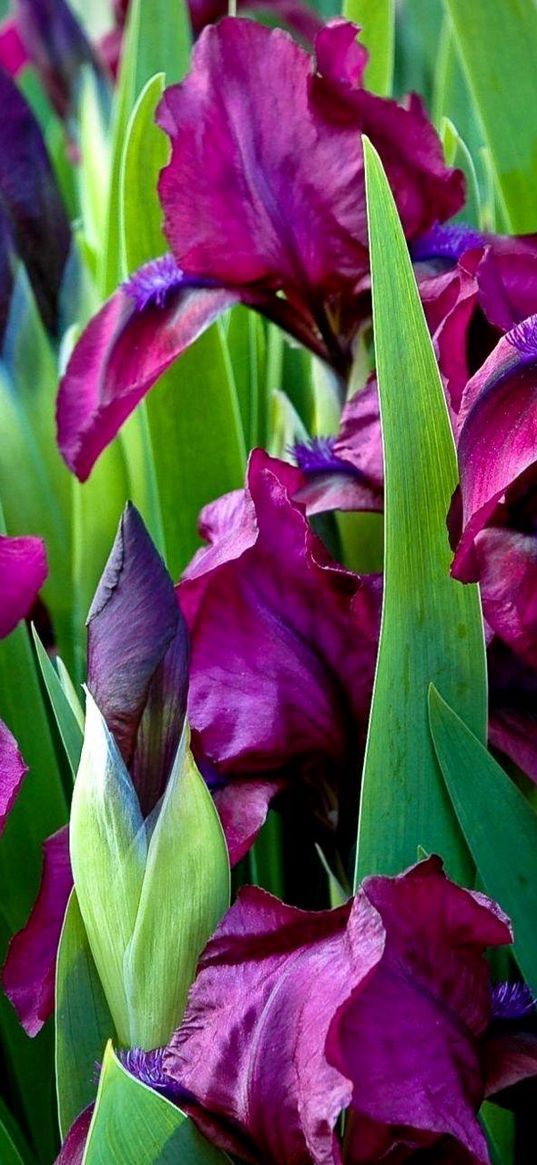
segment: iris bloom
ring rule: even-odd
[[[489,1162],[485,1139],[476,1115],[484,1096],[537,1071],[537,1040],[517,1040],[493,1020],[491,988],[484,950],[511,942],[510,924],[497,906],[483,895],[465,890],[446,879],[439,858],[432,857],[395,878],[368,877],[355,898],[336,910],[310,913],[291,908],[257,888],[244,888],[203,953],[185,1017],[163,1057],[163,1071],[191,1096],[180,1101],[207,1137],[243,1160],[281,1165],[336,1165],[342,1158],[335,1127],[345,1110],[345,1159],[349,1165],[370,1165],[378,1160],[404,1162],[420,1149],[436,1149],[448,1160],[484,1165]],[[496,1015],[517,1014],[529,1004],[505,987],[495,1003]]]
[[[245,20],[225,19],[204,31],[194,49],[192,71],[184,82],[165,91],[156,119],[171,141],[171,159],[160,179],[159,192],[165,218],[165,233],[173,254],[152,262],[129,279],[90,322],[71,358],[57,398],[59,446],[70,468],[83,480],[132,410],[168,366],[220,314],[240,300],[277,323],[345,376],[351,364],[353,338],[364,312],[359,293],[368,287],[368,252],[361,131],[367,133],[381,153],[409,240],[458,211],[465,197],[462,173],[445,168],[440,143],[417,98],[411,97],[407,108],[372,95],[361,87],[367,52],[356,40],[356,26],[337,20],[317,33],[314,60],[286,34]]]
[[[200,530],[210,545],[197,553],[178,587],[178,595],[190,632],[192,653],[188,713],[199,763],[213,789],[233,862],[246,852],[265,818],[268,802],[284,789],[313,813],[322,837],[345,851],[351,843],[356,805],[356,791],[365,740],[376,653],[380,609],[379,580],[373,576],[361,578],[335,563],[309,527],[302,504],[292,499],[306,480],[299,470],[256,449],[249,460],[246,489],[220,499],[202,511]]]

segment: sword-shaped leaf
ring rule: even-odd
[[[385,461],[385,582],[381,634],[364,769],[357,862],[358,879],[373,872],[395,874],[415,860],[417,845],[443,856],[451,876],[464,880],[470,873],[469,857],[441,777],[431,741],[427,715],[427,690],[431,679],[438,683],[483,740],[485,735],[486,685],[483,631],[477,588],[457,584],[448,574],[451,557],[445,519],[457,480],[455,450],[441,381],[398,214],[379,157],[368,140],[364,140],[372,280],[374,331]]]

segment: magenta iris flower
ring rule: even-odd
[[[196,554],[177,590],[190,633],[192,653],[188,713],[200,765],[213,787],[233,863],[249,848],[266,815],[269,800],[284,789],[306,803],[325,836],[337,835],[348,844],[355,815],[356,790],[365,740],[376,653],[380,607],[380,580],[370,576],[361,578],[335,563],[309,527],[302,504],[293,498],[306,480],[299,470],[256,449],[250,458],[246,489],[220,499],[203,510],[200,531],[210,545]],[[215,768],[208,776],[204,759]]]
[[[489,1160],[485,1139],[476,1115],[484,1096],[537,1071],[536,1041],[504,1037],[497,1023],[498,1001],[494,1005],[484,950],[512,941],[507,919],[490,899],[458,887],[444,876],[440,859],[432,857],[395,878],[370,877],[354,899],[336,910],[313,913],[297,910],[254,888],[243,889],[203,953],[185,1017],[163,1058],[164,1072],[192,1095],[181,1103],[208,1137],[243,1160],[284,1165],[335,1165],[342,1160],[335,1128],[345,1109],[345,1160],[351,1165],[406,1161],[419,1149],[435,1149],[448,1160],[485,1165]]]
[[[367,52],[356,40],[356,27],[338,20],[318,32],[313,59],[286,34],[245,20],[224,20],[204,31],[194,50],[192,71],[185,81],[165,92],[156,118],[171,140],[171,161],[161,175],[159,191],[165,217],[165,231],[172,253],[132,277],[90,322],[71,358],[58,398],[58,442],[68,464],[81,479],[87,477],[96,458],[159,375],[218,315],[240,300],[277,323],[345,376],[351,364],[353,338],[364,312],[359,293],[368,287],[368,255],[361,132],[367,133],[381,153],[409,240],[458,211],[465,197],[462,173],[445,168],[440,143],[417,98],[412,97],[407,107],[372,95],[361,87]]]

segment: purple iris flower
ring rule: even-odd
[[[176,590],[189,628],[192,652],[188,712],[193,734],[193,747],[203,772],[207,760],[219,777],[214,799],[222,819],[233,863],[247,851],[265,818],[269,801],[278,793],[297,799],[308,811],[305,820],[314,820],[321,836],[344,851],[349,846],[355,818],[356,788],[364,746],[375,662],[380,609],[379,579],[374,575],[361,578],[335,563],[308,525],[303,506],[295,497],[306,480],[299,470],[256,449],[249,460],[246,489],[217,500],[202,511],[200,532],[210,545],[197,553]]]
[[[0,65],[12,76],[16,76],[23,67],[30,63],[35,67],[48,97],[59,116],[65,119],[71,111],[77,83],[83,67],[91,66],[98,77],[102,75],[100,62],[68,4],[63,0],[15,0],[14,11],[0,26]]]
[[[0,69],[0,102],[2,110],[2,137],[0,153],[0,340],[6,327],[13,283],[14,262],[19,257],[24,264],[44,323],[52,332],[58,329],[60,289],[71,242],[71,231],[39,124],[20,91],[10,77]]]
[[[165,216],[165,232],[176,264],[168,257],[130,279],[90,322],[69,363],[58,397],[58,440],[67,464],[83,480],[98,456],[161,373],[220,314],[239,300],[281,326],[345,377],[352,359],[352,341],[364,312],[359,293],[368,289],[369,274],[361,133],[365,131],[380,150],[410,240],[459,210],[464,198],[463,176],[444,165],[440,143],[417,98],[405,107],[370,94],[361,85],[368,52],[356,40],[356,26],[339,20],[318,31],[314,59],[285,33],[245,20],[225,19],[204,31],[194,50],[192,71],[184,82],[166,91],[156,116],[171,141],[171,159],[160,178],[159,193]]]
[[[463,224],[436,226],[412,245],[421,297],[447,391],[448,402],[453,418],[457,416],[466,384],[491,352],[502,334],[527,317],[536,308],[535,283],[537,276],[537,235],[513,237],[479,234]]]
[[[188,642],[186,629],[170,578],[136,510],[130,504],[124,512],[118,534],[88,615],[88,687],[112,732],[135,785],[143,813],[147,816],[163,795],[180,739],[186,708],[188,673]],[[36,1035],[52,1010],[54,1001],[54,971],[60,932],[72,883],[67,827],[45,841],[43,876],[39,895],[26,927],[12,940],[3,975],[4,988],[29,1035]]]
[[[511,942],[510,926],[499,908],[483,895],[465,890],[446,879],[439,858],[432,857],[395,878],[368,877],[355,898],[336,910],[311,913],[292,908],[256,888],[244,888],[203,952],[183,1023],[163,1055],[164,1071],[192,1095],[182,1104],[208,1138],[243,1160],[281,1165],[338,1165],[342,1156],[336,1133],[339,1117],[345,1109],[345,1159],[349,1165],[370,1165],[378,1160],[408,1161],[418,1149],[445,1150],[447,1161],[461,1160],[483,1165],[489,1161],[485,1140],[476,1115],[484,1096],[537,1071],[537,1040],[504,1036],[491,1022],[491,991],[484,949]]]

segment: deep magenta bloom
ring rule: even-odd
[[[11,537],[0,535],[0,639],[9,634],[21,619],[28,615],[47,576],[47,562],[44,544],[41,539],[33,536]]]
[[[184,1019],[163,1059],[164,1070],[194,1097],[182,1103],[206,1135],[242,1159],[291,1165],[331,1165],[342,1160],[334,1130],[340,1113],[346,1108],[346,1155],[349,1165],[386,1160],[405,1162],[416,1150],[432,1147],[446,1153],[445,1159],[483,1165],[489,1161],[485,1140],[475,1115],[490,1084],[504,1087],[509,1071],[515,1079],[537,1072],[534,1040],[525,1062],[515,1061],[500,1038],[490,1050],[491,991],[484,949],[511,942],[510,927],[498,907],[482,895],[459,888],[445,877],[440,859],[433,857],[396,878],[368,877],[356,898],[337,910],[315,913],[295,910],[257,889],[244,889],[203,953]]]
[[[477,577],[474,545],[476,537],[492,518],[507,492],[536,462],[537,416],[537,314],[517,325],[505,335],[465,389],[459,416],[460,432],[458,443],[462,505],[462,531],[454,563],[454,574],[466,582]]]
[[[163,370],[220,314],[239,300],[266,315],[345,375],[351,365],[353,336],[364,313],[359,294],[368,284],[368,255],[361,132],[367,133],[380,150],[409,239],[460,209],[464,196],[462,174],[445,168],[439,141],[417,98],[406,108],[368,93],[361,87],[367,51],[356,42],[356,26],[338,20],[317,35],[315,60],[286,34],[246,20],[225,19],[204,31],[194,50],[192,71],[185,81],[165,92],[156,118],[171,140],[171,158],[158,184],[168,240],[176,263],[168,256],[130,279],[92,320],[74,352],[57,399],[59,445],[68,464],[83,480],[89,473],[96,458]],[[171,277],[167,290],[162,283],[164,271]]]
[[[305,480],[299,470],[258,450],[250,458],[246,489],[220,499],[203,510],[200,531],[210,544],[194,558],[178,588],[179,599],[189,627],[192,651],[188,712],[196,746],[215,768],[222,788],[215,790],[215,801],[223,820],[232,862],[246,852],[265,817],[268,802],[277,790],[285,787],[305,799],[325,830],[348,829],[355,806],[355,791],[365,739],[376,652],[380,604],[378,578],[358,576],[336,564],[308,525],[303,505],[292,499]]]

